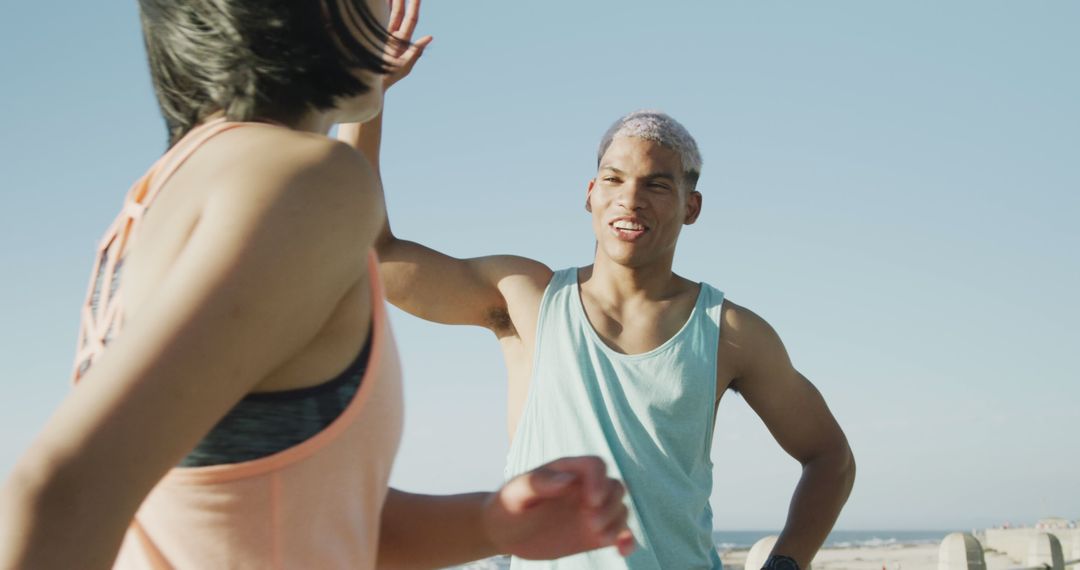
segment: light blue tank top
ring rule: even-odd
[[[716,375],[722,293],[704,282],[691,315],[680,331],[662,345],[644,354],[620,354],[603,343],[586,317],[580,297],[576,267],[556,272],[544,293],[539,314],[533,370],[528,397],[509,452],[506,475],[511,477],[563,456],[598,455],[606,461],[610,475],[626,483],[631,528],[638,542],[638,549],[625,560],[611,547],[547,562],[512,559],[512,569],[611,569],[658,570],[719,569],[723,568],[712,542],[712,513],[709,503],[712,486],[712,463],[710,457],[716,395]]]

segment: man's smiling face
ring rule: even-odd
[[[601,158],[597,178],[589,182],[587,208],[592,214],[594,231],[598,245],[598,255],[602,254],[621,265],[639,267],[673,255],[681,227],[696,220],[701,204],[700,194],[687,188],[680,157],[676,152],[657,143],[637,137],[616,137]]]

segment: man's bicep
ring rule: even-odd
[[[819,391],[802,375],[796,372],[794,377],[782,382],[754,382],[743,384],[742,394],[783,449],[798,461],[805,462],[820,454],[826,453],[844,444],[844,437]]]
[[[502,328],[508,316],[506,299],[501,283],[520,277],[531,281],[548,269],[537,262],[514,256],[492,256],[464,259],[455,258],[414,242],[403,240],[395,240],[380,249],[380,268],[388,298],[397,307],[423,319],[444,324],[463,324],[481,326],[494,330]]]
[[[736,387],[783,449],[800,462],[804,462],[845,444],[844,436],[821,394],[813,384],[794,368],[780,338],[768,323],[751,313],[744,327],[746,357],[741,377],[736,382]]]

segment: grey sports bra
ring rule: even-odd
[[[178,465],[182,467],[196,467],[235,463],[257,459],[277,453],[311,438],[331,424],[347,407],[357,392],[367,367],[372,341],[370,332],[368,339],[358,356],[341,374],[326,382],[307,388],[275,392],[250,393],[235,405]]]

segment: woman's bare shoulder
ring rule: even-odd
[[[298,218],[312,217],[322,220],[321,231],[340,234],[341,239],[368,248],[381,224],[384,210],[375,170],[360,153],[347,145],[324,136],[267,125],[253,125],[224,132],[212,139],[193,157],[189,166],[197,170],[191,181],[205,186],[202,214],[224,212],[228,218],[263,224],[283,217]]]
[[[303,192],[329,197],[334,195],[372,198],[377,195],[375,186],[378,182],[371,164],[356,150],[341,142],[324,136],[267,125],[256,125],[225,132],[206,144],[205,154],[211,155],[204,163],[224,181],[230,182],[228,189],[223,187],[219,191],[231,193],[238,192],[273,195]]]

